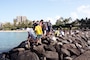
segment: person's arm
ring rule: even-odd
[[[37,27],[36,26],[34,31],[35,31],[36,34]]]
[[[30,41],[30,37],[31,39],[30,34],[28,31],[28,35],[27,40]]]
[[[30,36],[29,31],[28,33],[28,39]]]

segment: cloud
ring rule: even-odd
[[[87,6],[83,5],[77,8],[78,13],[79,12],[83,12],[83,10],[87,10],[90,9],[90,6],[88,4]]]
[[[78,13],[82,13],[88,17],[90,17],[90,5],[84,6],[86,5],[83,5],[77,8]]]
[[[83,18],[87,17],[90,18],[90,5],[82,5],[78,7],[77,7],[75,11],[74,12],[70,12],[72,13],[70,14],[73,19],[79,18]]]

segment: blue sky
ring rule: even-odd
[[[17,17],[15,16],[28,16],[26,17],[30,20],[39,20],[41,19],[48,20],[50,19],[53,24],[57,21],[55,20],[58,19],[60,17],[69,18],[67,17],[72,17],[73,19],[80,18],[90,17],[90,0],[0,0],[0,22],[13,22],[13,19]]]

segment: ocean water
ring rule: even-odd
[[[0,53],[5,52],[7,52],[13,48],[18,46],[21,42],[27,39],[27,34],[28,36],[27,32],[0,32]]]

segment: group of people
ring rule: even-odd
[[[52,25],[50,21],[50,20],[47,22],[45,22],[42,20],[38,21],[33,21],[33,27],[31,28],[27,28],[28,34],[28,41],[32,41],[36,43],[37,44],[41,44],[41,38],[46,35],[49,35],[52,30]]]
[[[80,33],[79,30],[74,30],[70,28],[69,30],[66,30],[62,28],[57,28],[55,31],[55,36],[58,36],[56,37],[61,36],[59,37],[65,36],[74,35]]]
[[[59,28],[58,27],[55,31],[55,36],[64,36],[65,35],[65,31],[63,29]]]

